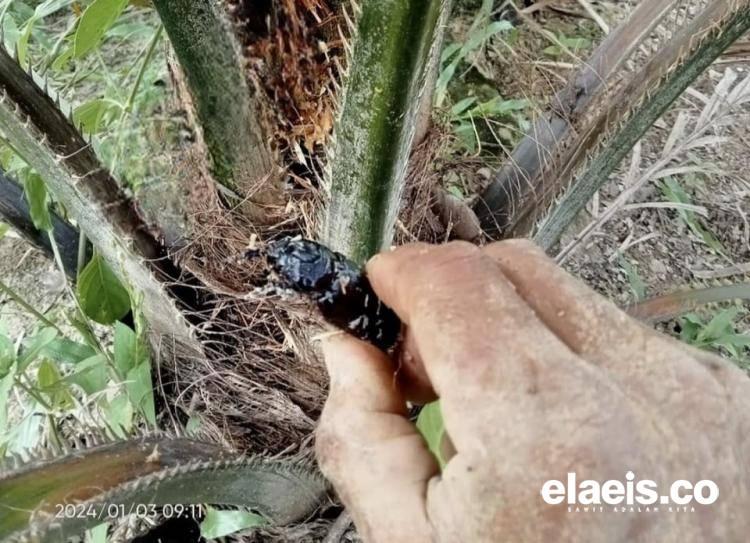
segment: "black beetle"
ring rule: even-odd
[[[367,277],[361,268],[341,254],[313,241],[287,237],[270,243],[264,251],[268,264],[278,278],[279,286],[295,291],[313,300],[327,322],[387,352],[391,352],[398,342],[402,323],[395,313],[380,300],[374,292]]]

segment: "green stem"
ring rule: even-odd
[[[60,333],[63,334],[62,330],[55,323],[51,321],[27,302],[10,287],[1,280],[0,281],[0,289],[5,293],[15,302],[33,316],[48,327],[52,327]]]
[[[34,387],[23,382],[22,377],[25,377],[25,374],[16,376],[15,380],[15,384],[25,392],[32,398],[50,412],[54,408],[32,388]]]
[[[124,115],[131,112],[139,89],[147,69],[152,59],[158,43],[162,35],[164,29],[163,25],[159,25],[154,34],[149,44],[129,96],[124,109]]]
[[[116,152],[113,157],[110,167],[111,171],[115,172],[117,164],[122,152],[122,143],[125,132],[124,126],[126,121],[133,109],[137,95],[146,71],[152,59],[158,43],[162,35],[164,26],[160,24],[155,31],[147,47],[130,93],[122,109],[118,122]]]
[[[77,268],[76,276],[78,277],[86,264],[87,250],[87,237],[83,231],[79,231],[79,242],[77,256]]]
[[[219,183],[245,196],[251,194],[254,202],[275,202],[280,200],[281,190],[269,143],[273,136],[261,120],[262,99],[254,93],[248,82],[240,47],[220,2],[213,0],[152,0],[160,17],[184,74],[212,161],[213,175]],[[267,175],[270,182],[262,183]],[[261,183],[264,190],[258,190]]]
[[[90,320],[85,314],[80,304],[78,297],[71,286],[65,275],[64,277],[66,290],[75,304],[77,312],[82,322],[86,327],[89,336],[94,340],[96,350],[103,355],[108,364],[120,381],[124,380],[122,375],[121,375],[108,350],[104,348],[96,334],[93,326]],[[64,269],[58,246],[51,233],[49,233],[50,244],[52,248],[56,264],[60,270],[64,273]]]
[[[358,262],[363,262],[372,255],[390,245],[415,129],[417,111],[431,63],[437,62],[439,29],[449,10],[449,2],[442,0],[366,0],[363,4],[353,51],[343,107],[335,132],[335,143],[331,174],[331,191],[323,235],[331,247]]]

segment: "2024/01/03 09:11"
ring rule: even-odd
[[[55,518],[94,518],[102,520],[118,518],[128,515],[134,515],[141,518],[152,517],[158,515],[166,519],[181,517],[203,518],[204,513],[202,504],[162,504],[144,503],[132,504],[110,503],[81,503],[77,504],[67,503],[55,505]]]

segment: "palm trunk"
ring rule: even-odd
[[[579,137],[568,144],[569,153],[560,163],[563,167],[556,170],[555,179],[541,195],[537,203],[548,202],[557,192],[569,187],[533,237],[546,250],[551,249],[569,225],[642,137],[692,83],[727,49],[750,29],[750,0],[715,0],[689,25],[663,47],[655,57],[615,94],[603,98],[603,104],[596,109],[599,113],[581,128]],[[516,220],[511,231],[519,235],[528,232],[533,225],[533,210],[529,207]],[[623,107],[613,110],[610,104],[633,104],[631,108]],[[582,165],[584,170],[574,175]]]
[[[221,4],[216,0],[154,0],[154,4],[161,18],[186,78],[195,111],[212,163],[212,172],[215,180],[241,197],[248,197],[249,201],[259,205],[279,203],[282,197],[278,171],[270,147],[272,136],[269,124],[264,123],[262,98],[249,86],[240,48]],[[255,208],[255,214],[263,211]]]
[[[330,197],[323,229],[323,237],[331,247],[358,262],[362,262],[391,243],[406,167],[416,128],[417,114],[430,72],[429,66],[439,58],[438,31],[447,16],[450,4],[444,0],[417,0],[410,2],[395,0],[368,0],[363,2],[340,119],[335,129],[335,140],[330,176]]]

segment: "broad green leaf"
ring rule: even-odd
[[[87,8],[81,17],[74,38],[74,57],[80,58],[97,46],[104,35],[114,23],[128,4],[128,0],[95,0]]]
[[[46,357],[58,363],[76,364],[97,354],[89,345],[70,340],[66,338],[58,338],[46,345],[42,350],[41,354]]]
[[[681,329],[680,334],[681,341],[691,344],[696,344],[696,339],[701,330],[705,325],[705,323],[701,317],[694,313],[690,313],[683,316],[680,320],[680,325]]]
[[[103,523],[91,529],[86,531],[85,536],[85,543],[107,543],[108,523]]]
[[[458,59],[450,63],[444,68],[441,70],[436,83],[435,100],[434,100],[436,107],[441,107],[447,96],[448,92],[448,85],[455,75],[459,63]]]
[[[131,401],[126,393],[121,393],[108,402],[103,409],[108,426],[121,438],[126,438],[132,429],[133,417],[134,412]]]
[[[141,347],[135,332],[128,326],[118,321],[115,323],[114,334],[114,357],[115,365],[122,376],[125,376],[134,367],[144,361],[143,356],[146,350]],[[148,363],[147,358],[145,362]]]
[[[58,332],[53,328],[48,327],[43,329],[30,339],[26,347],[20,352],[18,366],[19,372],[23,372],[32,362],[38,358],[44,347],[53,341],[57,336]]]
[[[0,436],[4,435],[7,429],[8,415],[7,403],[10,397],[10,392],[14,384],[17,366],[16,364],[12,364],[4,377],[0,378]]]
[[[108,370],[105,356],[98,354],[82,361],[76,365],[75,372],[66,377],[66,381],[78,385],[89,395],[99,392],[105,389],[109,380]]]
[[[0,145],[0,167],[8,173],[10,173],[11,169],[9,166],[15,155],[14,151],[9,147],[5,145]]]
[[[101,256],[96,254],[83,270],[78,278],[77,289],[79,300],[84,313],[90,318],[101,324],[110,324],[126,315],[130,310],[130,298],[128,292],[109,268]]]
[[[15,360],[15,348],[13,342],[4,334],[0,334],[0,378],[1,378],[8,374]]]
[[[462,189],[462,187],[456,184],[451,184],[447,186],[447,190],[449,193],[462,200],[466,197]]]
[[[51,66],[52,71],[60,71],[65,69],[68,63],[73,57],[73,47],[69,47],[57,56]]]
[[[108,34],[109,37],[119,38],[129,40],[144,40],[152,36],[155,28],[149,24],[145,24],[141,22],[137,22],[129,23],[123,22],[112,27]]]
[[[8,427],[5,434],[0,434],[0,441],[6,442],[8,452],[15,453],[26,453],[39,445],[43,433],[45,417],[39,417],[39,413],[44,411],[44,406],[33,400],[23,406],[23,416],[20,422],[16,422]]]
[[[268,522],[260,515],[245,511],[236,511],[218,510],[208,506],[206,510],[206,515],[200,526],[201,534],[205,539],[216,539],[246,529],[265,525]]]
[[[423,407],[418,417],[416,425],[421,434],[425,440],[429,449],[435,457],[442,469],[446,462],[442,450],[442,446],[445,435],[445,431],[439,400]]]
[[[40,389],[45,392],[48,392],[56,387],[60,382],[62,378],[59,372],[51,361],[44,359],[39,365],[37,372],[37,383]]]
[[[43,180],[38,174],[33,173],[28,175],[24,181],[24,193],[29,206],[30,214],[35,227],[40,230],[49,231],[53,228],[49,211],[49,196]]]
[[[473,122],[467,121],[463,121],[455,126],[453,130],[458,139],[458,141],[468,152],[473,153],[477,152],[479,141],[478,143],[477,134]]]
[[[456,117],[460,115],[469,109],[477,100],[477,96],[471,96],[461,100],[454,105],[451,109],[451,115]]]
[[[449,45],[444,48],[441,54],[441,62],[446,62],[456,53],[461,50],[462,44],[458,43],[454,43]]]
[[[28,49],[28,43],[32,33],[33,27],[36,22],[36,18],[32,18],[27,22],[15,44],[15,49],[17,53],[18,61],[20,65],[25,66]]]
[[[41,19],[55,13],[73,3],[74,0],[47,0],[40,4],[35,8],[34,17],[38,19]]]
[[[490,38],[498,33],[510,30],[513,28],[512,24],[506,20],[502,20],[500,21],[496,21],[490,24],[476,32],[471,33],[468,39],[463,46],[459,56],[462,58],[466,57],[469,53],[477,49],[485,43]]]
[[[730,333],[725,336],[721,337],[716,343],[723,346],[732,346],[738,348],[746,347],[750,347],[750,335],[740,334],[734,333]]]
[[[3,44],[7,50],[12,51],[20,36],[20,32],[14,18],[7,13],[2,22],[3,36]]]
[[[37,373],[37,384],[41,392],[48,397],[53,407],[58,409],[69,408],[73,405],[73,399],[67,386],[56,366],[50,360],[44,360],[39,366]]]
[[[5,166],[7,173],[12,173],[16,174],[19,178],[27,176],[30,169],[28,165],[23,158],[22,158],[14,151],[10,148],[10,154],[7,160],[7,164]]]
[[[734,322],[741,310],[735,307],[722,311],[712,318],[712,319],[698,335],[698,340],[702,342],[710,342],[718,340],[727,335],[731,335],[735,333],[735,329]]]
[[[127,382],[126,385],[130,399],[134,407],[141,412],[146,420],[150,425],[155,426],[156,420],[150,364],[146,362],[137,365],[128,372],[126,378]]]
[[[715,314],[708,322],[698,314],[690,313],[683,316],[680,320],[680,339],[689,344],[702,348],[720,352],[722,347],[740,367],[747,370],[749,361],[745,356],[745,351],[750,345],[750,336],[743,334],[737,333],[737,320],[744,311],[738,307],[731,307]]]
[[[121,109],[115,102],[105,99],[95,99],[78,106],[73,113],[73,119],[76,124],[81,126],[85,132],[92,134],[99,133],[102,129],[106,127],[107,121],[112,118],[111,114],[117,112]]]
[[[0,239],[4,238],[8,231],[9,231],[10,227],[7,223],[0,223]]]
[[[446,98],[448,85],[455,75],[455,73],[461,61],[474,51],[480,47],[493,36],[501,32],[510,31],[513,27],[511,23],[507,21],[496,21],[482,28],[470,33],[468,40],[463,44],[452,44],[446,47],[441,56],[441,60],[444,64],[450,58],[449,63],[443,67],[438,77],[436,85],[435,102],[436,106],[440,107]]]
[[[35,25],[40,20],[50,15],[71,4],[74,0],[48,0],[36,6],[32,16],[26,21],[21,34],[16,43],[16,48],[18,52],[19,64],[26,65],[26,57],[28,50],[28,43]]]

